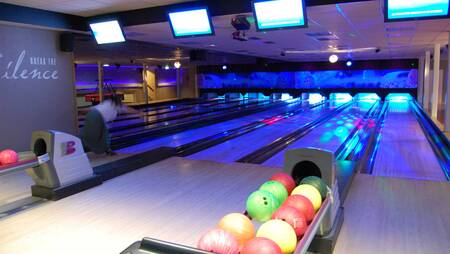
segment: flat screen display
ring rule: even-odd
[[[90,27],[95,38],[98,44],[106,44],[111,43],[124,42],[125,41],[125,37],[118,21],[116,20],[112,20],[110,21],[94,23],[90,23]]]
[[[385,0],[385,14],[388,21],[402,20],[421,19],[426,19],[443,17],[447,17],[449,13],[449,0]]]
[[[262,1],[254,1],[253,6],[254,14],[258,30],[263,30],[282,29],[300,27],[305,27],[307,24],[305,5],[303,0],[275,0],[269,1],[266,0]]]
[[[169,22],[174,36],[175,38],[188,37],[202,36],[213,35],[214,31],[210,17],[207,8],[198,8],[196,9],[187,10],[183,11],[171,12],[168,14],[169,18]]]

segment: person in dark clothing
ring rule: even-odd
[[[85,151],[88,152],[92,151],[96,154],[101,154],[105,153],[109,155],[116,155],[111,149],[111,141],[107,123],[113,121],[121,113],[136,113],[143,114],[141,112],[123,105],[121,99],[118,97],[112,97],[93,107],[90,110],[86,115],[84,125],[80,131],[80,135]]]

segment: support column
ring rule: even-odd
[[[425,57],[423,56],[419,58],[418,77],[417,99],[419,103],[419,104],[423,105],[424,84],[424,80],[425,62]]]
[[[177,68],[176,71],[176,86],[177,90],[176,91],[177,99],[182,99],[180,98],[181,96],[181,75],[180,71],[181,73],[181,68]]]
[[[101,103],[104,99],[104,90],[103,92],[104,86],[104,78],[103,65],[101,61],[100,61],[96,64],[98,64],[98,86],[99,100]]]
[[[447,70],[445,70],[447,73],[447,80],[446,84],[444,84],[446,87],[445,109],[444,129],[445,132],[450,132],[450,50],[448,50],[448,59]],[[449,31],[449,36],[448,41],[450,44],[450,33]]]
[[[148,68],[146,64],[145,65],[144,63],[142,72],[143,86],[143,95],[144,103],[147,104],[149,103],[148,84],[146,74]]]
[[[435,44],[434,50],[433,81],[433,86],[431,104],[432,104],[431,113],[432,118],[436,118],[436,120],[438,116],[439,98],[440,77],[440,44]]]
[[[431,55],[430,51],[426,51],[425,58],[424,82],[423,89],[423,108],[427,111],[429,108],[430,103],[431,87],[430,67],[431,63]]]

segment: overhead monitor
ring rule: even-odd
[[[305,5],[304,0],[273,0],[269,1],[265,0],[257,0],[253,2],[253,9],[256,22],[257,30],[262,31],[267,30],[292,28],[307,27],[307,18]]]
[[[385,17],[386,21],[394,21],[411,20],[426,19],[445,18],[449,18],[449,0],[385,0]]]
[[[118,21],[116,20],[109,20],[111,21],[107,21],[92,23],[89,24],[93,34],[98,44],[105,44],[112,43],[123,42],[126,40],[124,34],[120,25]]]
[[[170,26],[171,26],[172,32],[175,38],[192,37],[201,36],[205,36],[214,35],[214,31],[209,13],[207,7],[198,7],[198,8],[186,10],[170,12],[168,13]]]

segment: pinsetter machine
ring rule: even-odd
[[[322,178],[328,186],[328,190],[327,195],[304,235],[298,243],[294,254],[303,254],[309,252],[331,254],[344,219],[343,212],[343,208],[340,202],[348,189],[348,184],[354,173],[355,163],[348,161],[337,161],[333,152],[312,148],[303,148],[287,151],[285,155],[285,160],[284,171],[292,176],[298,185],[303,178],[310,176],[316,176]],[[134,243],[120,254],[168,253],[195,254],[200,254],[211,253],[193,248],[166,242],[150,238],[144,238],[143,240]]]
[[[47,131],[37,131],[32,133],[31,146],[31,158],[20,159],[17,163],[10,165],[0,171],[0,176],[6,174],[24,170],[33,180],[35,184],[30,188],[33,196],[51,200],[57,200],[74,194],[103,183],[101,177],[93,174],[93,171],[80,139],[72,135],[56,131],[49,130]]]

